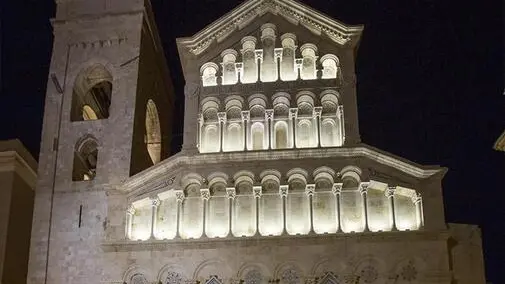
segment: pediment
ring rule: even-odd
[[[177,41],[180,51],[183,50],[194,56],[198,56],[207,51],[212,46],[223,42],[236,32],[243,30],[251,26],[256,20],[269,14],[274,15],[287,21],[296,26],[302,27],[317,37],[321,37],[329,40],[340,46],[349,46],[354,47],[359,40],[363,27],[361,26],[349,26],[339,22],[297,1],[291,0],[250,0],[245,2],[230,12],[191,37],[185,38],[179,38]]]

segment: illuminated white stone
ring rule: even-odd
[[[300,47],[300,50],[303,58],[301,72],[301,78],[305,80],[309,80],[316,79],[316,62],[317,58],[316,54],[317,52],[317,48],[314,44],[306,43]]]
[[[187,197],[184,201],[182,205],[181,216],[181,222],[180,233],[181,237],[185,239],[194,238],[201,238],[203,231],[203,200],[198,196],[191,197]]]
[[[159,196],[161,203],[158,209],[157,224],[155,234],[156,239],[172,239],[176,237],[177,231],[177,203],[175,193],[172,191],[168,191],[160,194]]]
[[[291,81],[297,79],[297,71],[295,67],[295,60],[296,40],[296,36],[290,33],[286,33],[281,36],[282,49],[281,70],[280,74],[283,81]]]
[[[243,64],[243,72],[241,80],[242,83],[253,83],[258,81],[258,71],[257,62],[255,54],[255,48],[257,40],[255,37],[250,36],[246,36],[241,40],[242,46],[242,51],[241,49]]]
[[[201,78],[203,86],[213,86],[217,85],[217,76],[216,76],[219,69],[217,64],[213,63],[214,62],[210,62],[205,64],[201,67],[200,73],[201,71]]]
[[[225,85],[229,85],[236,84],[238,81],[238,74],[236,68],[236,64],[235,64],[237,57],[238,53],[235,50],[231,49],[227,49],[221,53],[222,59],[223,57],[222,68],[223,72],[222,73],[222,84]]]
[[[152,217],[152,207],[149,198],[146,198],[135,202],[133,205],[135,209],[135,213],[133,217],[131,233],[131,238],[134,240],[145,240],[149,239],[151,235]]]
[[[263,50],[263,55],[261,67],[261,82],[272,82],[277,80],[277,65],[274,52],[275,47],[276,31],[276,27],[274,24],[268,23],[261,26],[261,38]]]

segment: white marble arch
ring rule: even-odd
[[[236,278],[242,280],[244,284],[264,284],[269,282],[272,277],[272,273],[264,264],[257,262],[247,262],[242,264],[237,273]]]
[[[307,274],[297,263],[298,262],[293,260],[289,260],[282,263],[277,266],[274,272],[274,279],[279,281],[279,283],[284,284],[301,284],[305,283],[305,279]]]
[[[184,284],[187,279],[188,272],[184,269],[182,265],[175,263],[171,263],[173,264],[167,264],[162,267],[159,272],[156,278],[158,282],[155,283],[168,284]]]
[[[200,283],[205,283],[205,281],[213,275],[214,275],[219,271],[221,272],[219,276],[221,280],[233,276],[232,269],[228,266],[228,262],[222,260],[218,258],[211,258],[213,259],[208,259],[200,263],[195,269],[193,273],[192,278],[194,280],[200,281]]]

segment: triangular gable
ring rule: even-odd
[[[268,13],[282,16],[287,20],[295,25],[299,25],[303,26],[315,34],[321,36],[325,36],[341,46],[348,45],[355,46],[359,39],[364,26],[348,26],[333,19],[295,0],[249,0],[244,3],[222,17],[199,32],[192,37],[186,38],[181,38],[177,40],[179,46],[189,50],[194,55],[198,55],[205,51],[214,42],[218,43],[223,41],[235,31],[243,29],[256,18]]]

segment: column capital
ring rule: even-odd
[[[366,193],[367,193],[369,184],[368,182],[361,182],[359,186],[359,191],[362,195]]]
[[[134,215],[136,211],[135,207],[131,204],[127,207],[126,213],[127,211],[127,214],[132,215]]]
[[[199,125],[202,126],[204,122],[203,114],[201,113],[199,113],[198,116],[197,120],[198,120]]]
[[[337,109],[337,117],[342,118],[344,111],[343,105],[339,105]]]
[[[265,118],[268,122],[269,119],[271,121],[273,118],[274,114],[274,110],[272,109],[266,109],[265,112]]]
[[[246,111],[241,111],[241,115],[242,121],[249,121],[250,119],[250,111],[248,110],[244,110]]]
[[[207,188],[201,188],[200,191],[201,198],[204,200],[209,200],[210,198],[210,190]]]
[[[319,117],[320,119],[322,112],[322,107],[320,106],[316,106],[318,107],[314,107],[313,110],[313,114],[315,117]]]
[[[315,184],[307,184],[305,189],[305,193],[309,196],[313,196],[315,192]]]
[[[295,118],[297,118],[298,108],[290,108],[289,111],[289,117],[290,119],[294,117]]]
[[[262,195],[262,187],[260,186],[253,186],[253,193],[255,198],[260,198]]]
[[[181,202],[182,203],[184,201],[185,197],[184,191],[182,190],[174,190],[177,202]]]
[[[262,49],[258,49],[256,50],[255,51],[255,59],[257,62],[258,58],[261,62],[263,59],[263,51]]]
[[[226,112],[219,112],[217,113],[218,119],[218,120],[221,124],[221,122],[226,122]]]
[[[231,200],[235,199],[236,195],[236,189],[233,187],[230,187],[226,188],[226,195],[228,199],[233,199]]]
[[[159,197],[158,196],[157,194],[156,196],[154,196],[150,197],[152,207],[158,207],[161,203],[161,201]]]
[[[388,198],[392,198],[394,195],[396,188],[396,186],[388,186],[388,187],[385,191],[385,196]]]
[[[332,187],[332,192],[334,195],[338,195],[341,194],[343,186],[343,183],[334,183]]]
[[[299,58],[295,59],[295,64],[296,68],[301,69],[303,64],[303,60],[302,58]]]
[[[415,204],[420,203],[422,201],[422,197],[420,193],[417,192],[413,194],[412,197],[412,202]]]
[[[289,186],[287,185],[280,185],[279,188],[279,193],[281,196],[282,197],[287,197],[288,194],[288,190]]]
[[[275,47],[274,52],[275,59],[280,59],[282,62],[282,56],[283,48],[276,48]]]

